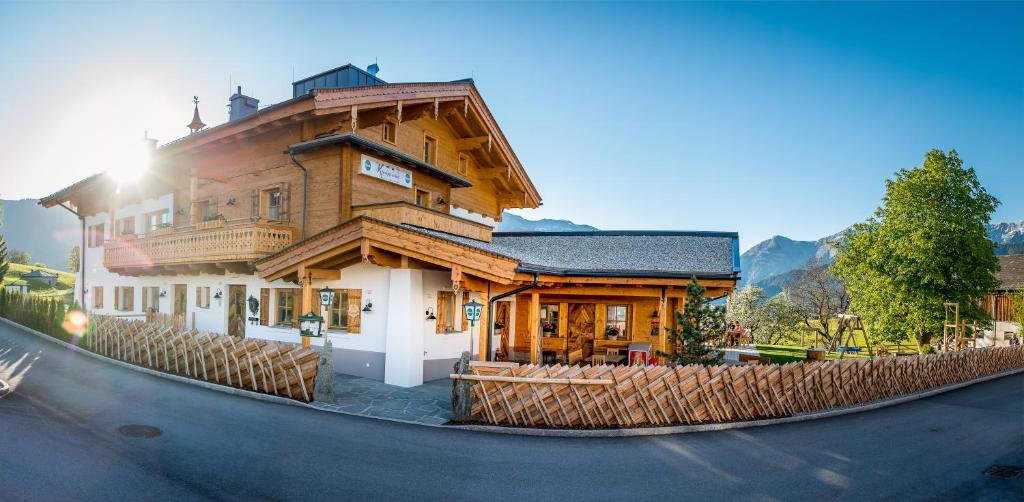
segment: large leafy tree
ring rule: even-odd
[[[838,325],[832,322],[839,314],[846,313],[850,306],[851,300],[847,290],[825,262],[819,259],[812,259],[801,269],[795,272],[793,279],[786,288],[786,292],[796,306],[801,320],[805,328],[817,333],[828,343],[841,335]]]
[[[922,166],[898,171],[893,179],[886,181],[886,195],[872,218],[851,228],[839,246],[840,250],[833,267],[851,294],[853,311],[861,316],[872,326],[873,338],[895,343],[913,336],[919,344],[928,343],[933,335],[941,335],[944,316],[943,302],[959,303],[962,320],[987,324],[989,317],[978,303],[984,294],[998,286],[993,274],[998,266],[993,244],[987,237],[985,227],[999,202],[981,185],[973,168],[964,168],[956,151],[931,150],[927,153]]]
[[[736,321],[751,334],[754,343],[771,344],[777,344],[795,331],[798,323],[803,320],[801,311],[785,292],[766,298],[763,289],[752,285],[748,285],[728,297],[726,309],[726,322]]]
[[[687,287],[687,294],[683,312],[675,312],[678,328],[665,328],[669,331],[667,352],[659,352],[659,355],[676,364],[685,365],[692,364],[713,365],[720,363],[723,353],[710,345],[711,341],[724,335],[725,329],[725,320],[724,309],[711,305],[704,297],[705,290],[694,277]]]

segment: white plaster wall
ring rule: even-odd
[[[422,290],[424,311],[415,313],[417,319],[421,321],[424,350],[424,360],[459,358],[462,352],[470,350],[471,333],[467,331],[459,331],[451,333],[440,334],[436,333],[436,322],[432,320],[426,320],[425,309],[429,307],[436,309],[437,301],[437,292],[442,291],[452,292],[450,272],[427,270],[423,272],[423,286]],[[462,325],[461,320],[464,316],[463,303],[470,300],[463,291],[457,296],[455,329],[459,329]],[[472,329],[473,333],[479,333],[478,326]],[[479,295],[470,296],[480,302]]]

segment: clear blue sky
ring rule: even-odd
[[[451,80],[472,76],[542,195],[544,206],[523,216],[565,218],[607,229],[698,229],[739,231],[743,249],[777,233],[802,240],[822,237],[868,216],[880,201],[884,179],[900,168],[918,165],[928,148],[956,148],[1002,203],[995,221],[1024,220],[1024,172],[1019,153],[1024,135],[1024,4],[430,4],[288,4],[0,4],[0,147],[4,152],[0,197],[39,197],[91,173],[105,158],[76,153],[118,134],[140,135],[143,128],[164,142],[182,135],[191,116],[191,95],[200,95],[202,116],[209,125],[225,121],[229,79],[268,105],[290,97],[291,80],[349,62],[364,66],[377,60],[387,81]]]

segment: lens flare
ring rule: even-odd
[[[87,314],[80,310],[69,310],[66,314],[62,326],[67,333],[80,337],[86,332],[88,328],[89,318]]]

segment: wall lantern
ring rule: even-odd
[[[312,312],[306,314],[299,317],[300,329],[300,334],[304,337],[318,337],[323,336],[321,332],[324,318]]]
[[[372,301],[368,301],[361,311],[365,312],[372,312]]]
[[[426,320],[435,320],[437,319],[434,313],[433,308],[428,308],[425,313],[426,315]]]
[[[334,290],[328,287],[325,287],[319,290],[320,302],[321,306],[326,310],[330,308],[333,304],[336,294]]]
[[[163,298],[167,296],[167,294],[166,290],[161,290],[158,296],[161,298]]]
[[[475,323],[479,320],[481,316],[482,304],[481,304],[475,300],[469,302],[464,304],[464,308],[466,317],[469,322],[471,327],[475,326]]]
[[[222,292],[219,288],[214,295],[213,298],[218,300],[222,299]]]
[[[659,317],[659,309],[658,311],[657,309],[653,311],[650,317],[652,318],[650,319],[658,319]]]

